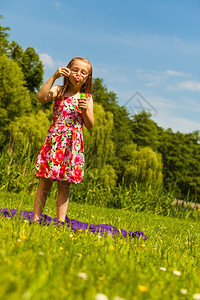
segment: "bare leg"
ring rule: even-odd
[[[46,202],[47,195],[49,191],[50,190],[53,183],[53,180],[45,178],[41,178],[40,181],[36,194],[35,198],[34,209],[34,216],[33,221],[35,222],[39,219],[40,219],[42,212]]]
[[[57,219],[60,221],[64,222],[67,211],[69,199],[69,188],[70,184],[69,182],[59,181],[58,182],[58,187],[57,204]]]

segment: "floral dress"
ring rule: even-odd
[[[73,97],[63,97],[65,96],[55,99],[53,110],[53,123],[48,130],[48,134],[37,158],[35,166],[36,176],[48,178],[55,180],[63,180],[72,183],[79,183],[82,181],[84,172],[84,146],[82,129],[83,123],[82,111],[77,106],[77,100]],[[91,97],[88,93],[87,98],[89,102]]]

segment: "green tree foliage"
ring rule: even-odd
[[[43,143],[47,133],[47,131],[50,125],[50,122],[47,113],[45,113],[41,110],[39,110],[37,114],[28,114],[19,118],[14,122],[12,122],[10,126],[11,130],[11,139],[12,141],[19,150],[24,148],[25,146],[28,150],[30,155],[32,154],[33,156],[37,155],[39,150]]]
[[[111,138],[113,125],[113,116],[111,112],[105,112],[102,106],[94,102],[94,113],[95,123],[94,127],[90,130],[84,129],[85,150],[86,154],[86,165],[90,172],[90,176],[96,178],[99,182],[103,182],[105,186],[108,179],[111,175],[109,182],[114,185],[117,179],[114,168],[111,166],[112,160],[114,156],[114,144]],[[106,174],[106,169],[107,171],[107,177]]]
[[[143,147],[148,146],[152,148],[153,150],[157,150],[159,141],[158,138],[158,127],[155,122],[151,119],[151,114],[146,112],[147,111],[142,111],[135,115],[134,116],[132,122],[133,142],[134,142],[138,145]]]
[[[9,46],[9,43],[7,38],[9,37],[9,34],[6,32],[11,29],[8,27],[4,27],[0,25],[0,55],[6,54],[8,50]],[[0,15],[0,19],[1,19],[4,17]]]
[[[154,152],[151,148],[147,147],[143,147],[138,148],[136,144],[131,143],[128,145],[123,147],[120,156],[123,162],[123,167],[124,173],[123,175],[126,183],[132,185],[136,183],[141,184],[145,187],[156,187],[162,184],[162,163],[161,154]]]
[[[25,87],[24,83],[23,74],[19,66],[13,60],[9,60],[5,54],[0,57],[0,87],[1,85],[0,94],[0,129],[1,127],[0,136],[0,148],[9,140],[10,124],[12,120],[12,122],[18,118],[23,116],[30,111],[31,107],[31,103],[28,89]]]
[[[200,197],[200,162],[199,158],[200,148],[199,139],[200,141],[199,131],[193,132],[194,133],[184,134],[179,132],[175,133],[170,129],[164,131],[163,129],[160,135],[160,145],[158,150],[162,154],[164,169],[163,168],[164,179],[164,183],[167,188],[176,184],[176,188],[179,193],[179,197],[184,198],[187,196],[188,192],[190,193],[190,197],[194,200]]]
[[[110,111],[113,116],[113,121],[111,138],[115,146],[115,155],[112,159],[111,163],[115,170],[118,176],[118,180],[121,181],[122,174],[120,166],[122,163],[120,160],[119,154],[123,146],[127,145],[131,142],[133,135],[131,126],[132,122],[127,111],[125,107],[121,106],[117,103],[117,99],[116,94],[112,92],[108,92],[107,88],[103,84],[103,79],[96,78],[93,82],[93,87],[94,101],[102,105],[105,111]]]
[[[20,45],[18,45],[15,41],[11,41],[13,42],[9,45],[9,58],[17,62],[17,63],[20,67],[24,75],[25,85],[28,89],[30,92],[31,101],[33,110],[36,111],[42,106],[37,99],[37,92],[42,84],[43,80],[43,72],[44,74],[42,62],[40,61],[39,56],[35,51],[35,49],[31,47],[29,47],[24,51]]]
[[[109,112],[105,112],[102,106],[94,102],[94,112],[95,124],[93,128],[89,131],[84,128],[84,135],[86,147],[86,154],[88,157],[87,162],[88,166],[94,166],[92,167],[102,168],[104,164],[109,163],[112,158],[114,154],[114,144],[111,139],[112,130],[113,124],[113,115]]]
[[[117,105],[116,94],[113,92],[108,92],[107,86],[106,88],[103,83],[103,79],[97,78],[93,80],[93,93],[94,101],[102,105],[105,111],[112,111],[118,104]]]
[[[14,40],[10,45],[10,51],[9,55],[11,59],[15,60],[21,68],[23,72],[25,81],[26,83],[26,87],[32,92],[39,90],[43,80],[43,65],[39,58],[39,55],[36,53],[34,48],[30,47],[29,47],[24,51]]]

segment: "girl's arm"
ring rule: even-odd
[[[85,125],[87,129],[91,129],[93,127],[94,123],[93,106],[93,101],[92,96],[89,101],[85,100],[87,101],[86,106],[87,107],[82,110],[82,113],[84,124]]]
[[[60,91],[62,87],[63,86],[56,86],[52,87],[56,79],[57,79],[62,76],[69,76],[70,72],[69,68],[61,67],[52,75],[42,87],[39,91],[37,95],[37,99],[42,103],[48,102],[49,101],[56,97]]]

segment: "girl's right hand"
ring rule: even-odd
[[[68,77],[70,74],[70,69],[65,67],[62,67],[58,68],[54,75],[56,79],[62,76],[64,76]]]

